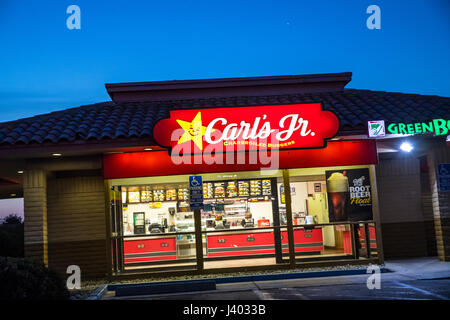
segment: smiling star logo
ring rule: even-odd
[[[183,135],[180,138],[177,143],[178,144],[185,143],[183,142],[193,141],[196,146],[201,150],[203,150],[203,137],[205,133],[207,127],[203,126],[201,118],[201,112],[198,112],[194,118],[191,122],[186,121],[177,119],[176,121],[184,131]],[[212,132],[216,131],[213,128]]]

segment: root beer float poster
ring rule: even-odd
[[[364,221],[373,219],[372,210],[372,199],[369,169],[350,169],[348,170],[342,170],[326,171],[326,175],[330,222],[341,221]]]

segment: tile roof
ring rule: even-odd
[[[52,143],[97,140],[111,140],[121,138],[151,138],[153,126],[160,119],[168,117],[170,108],[191,108],[230,107],[300,103],[321,102],[323,109],[333,111],[340,119],[340,134],[365,133],[367,120],[385,120],[389,122],[411,122],[428,121],[434,118],[443,118],[448,119],[450,114],[450,98],[446,97],[432,96],[352,89],[346,89],[342,91],[302,94],[290,94],[266,96],[243,96],[151,102],[124,102],[119,104],[111,101],[78,107],[8,122],[0,123],[0,145],[34,145],[48,142]]]

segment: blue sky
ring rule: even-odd
[[[6,121],[81,105],[109,100],[103,83],[120,82],[253,76],[342,72],[353,71],[353,80],[348,86],[354,88],[450,96],[449,76],[450,70],[450,22],[448,18],[450,0],[408,1],[357,1],[353,0],[333,1],[233,1],[132,1],[98,1],[92,0],[44,1],[0,0],[0,121]],[[66,26],[66,7],[76,3],[81,9],[81,30],[68,30]],[[381,9],[381,30],[369,30],[366,26],[366,7],[376,3]]]

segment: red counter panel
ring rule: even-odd
[[[371,249],[375,249],[377,248],[376,241],[375,227],[371,226],[369,226],[369,233],[370,247]],[[366,248],[365,239],[365,229],[364,227],[360,227],[360,236],[361,246],[362,248]]]
[[[265,232],[233,233],[225,234],[212,234],[207,236],[207,241],[208,257],[218,257],[275,254],[274,237],[273,231]],[[131,240],[124,240],[124,262],[127,264],[156,261],[173,260],[177,259],[176,244],[176,237],[168,237],[164,238]],[[319,252],[324,250],[322,232],[322,228],[315,228],[310,231],[302,229],[294,230],[294,234],[295,252]],[[288,253],[288,242],[287,231],[281,231],[282,253]]]
[[[152,261],[156,261],[173,260],[177,258],[176,247],[176,237],[168,237],[166,238],[147,239],[133,240],[124,240],[124,260],[125,264],[130,263],[136,263]]]
[[[352,254],[352,242],[351,232],[349,231],[344,231],[343,233],[343,237],[344,253],[348,254]],[[370,248],[372,249],[376,249],[377,247],[376,238],[375,227],[371,226],[369,226]],[[366,248],[365,239],[365,230],[363,226],[360,226],[359,231],[360,240],[361,248],[364,249]]]
[[[274,247],[273,232],[259,232],[257,233],[241,233],[239,234],[233,233],[222,235],[208,235],[207,239],[208,255],[209,257],[228,256],[247,255],[264,254],[274,254]]]
[[[244,233],[237,234],[211,235],[207,236],[208,256],[210,257],[233,256],[271,254],[275,254],[274,237],[273,230],[266,232]],[[319,252],[324,250],[322,232],[322,228],[315,228],[309,232],[302,229],[294,230],[294,234],[295,252]],[[288,243],[287,231],[281,232],[282,240],[282,253],[289,252]]]
[[[310,230],[298,229],[294,229],[294,242],[295,252],[301,252],[324,251],[322,228],[315,228]],[[287,231],[281,231],[282,241],[282,252],[289,252],[288,241],[288,236]]]

